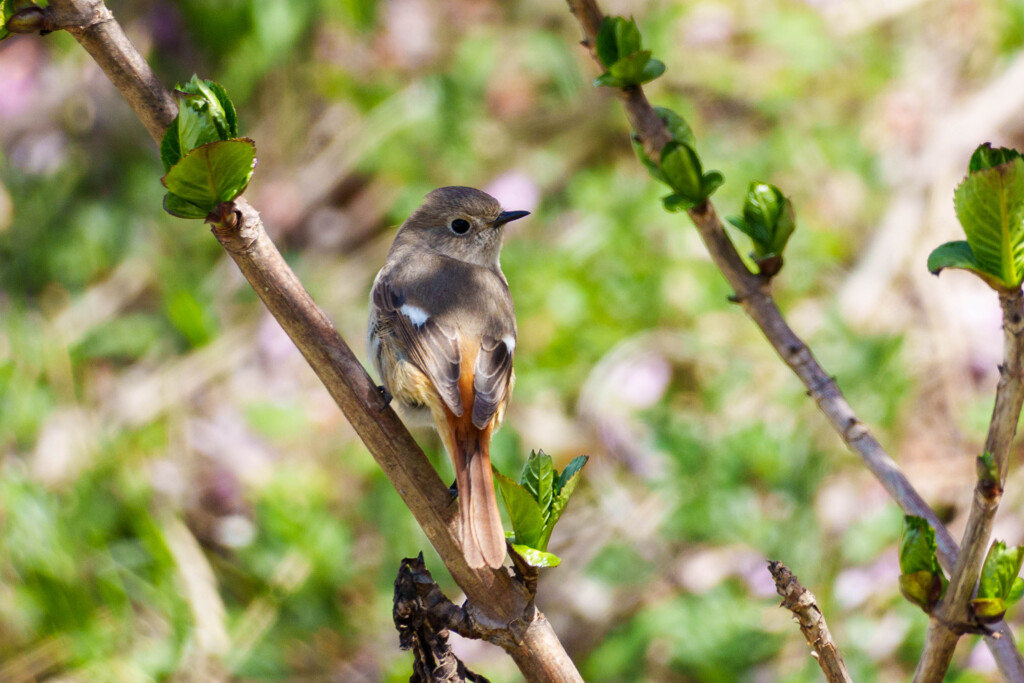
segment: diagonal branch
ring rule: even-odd
[[[214,233],[270,311],[297,346],[405,502],[468,599],[467,616],[481,625],[489,640],[505,648],[529,681],[583,681],[548,622],[536,607],[526,588],[503,570],[469,568],[461,551],[457,519],[450,493],[394,411],[385,405],[374,383],[320,308],[315,304],[265,232],[258,212],[243,199],[221,204],[208,218]],[[68,30],[92,55],[134,110],[157,144],[176,115],[176,105],[101,0],[51,0],[35,30]]]
[[[713,261],[735,292],[735,299],[759,328],[780,357],[800,379],[832,427],[855,454],[859,456],[871,472],[906,513],[925,518],[935,530],[940,562],[949,571],[957,564],[959,548],[948,531],[866,426],[854,413],[835,381],[820,365],[806,345],[790,327],[774,302],[767,279],[750,272],[737,252],[712,204],[708,202],[687,211]],[[629,121],[648,155],[654,159],[659,158],[661,149],[671,138],[669,132],[653,110],[640,86],[631,86],[618,91]],[[1024,680],[1024,662],[1005,623],[1001,621],[993,626],[993,635],[986,639],[1004,676],[1011,680]],[[596,52],[596,40],[603,16],[594,0],[567,0],[570,10],[578,19],[584,31],[583,45],[587,47],[595,61],[600,65]]]

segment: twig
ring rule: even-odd
[[[940,681],[951,661],[956,644],[963,630],[957,626],[975,621],[969,609],[969,602],[973,596],[990,539],[994,517],[999,505],[1007,475],[1009,455],[1024,399],[1024,312],[1022,291],[1018,290],[999,294],[1003,313],[1004,353],[993,411],[984,449],[993,456],[998,475],[997,481],[981,466],[963,539],[961,553],[952,572],[949,585],[930,622],[923,653],[913,679],[919,682]]]
[[[426,568],[421,552],[417,558],[407,558],[402,561],[395,581],[393,618],[399,637],[402,650],[412,650],[414,654],[414,673],[410,681],[421,683],[454,683],[460,681],[471,681],[475,683],[488,683],[486,678],[467,669],[451,650],[448,640],[448,630],[453,630],[461,634],[479,638],[474,632],[466,613],[447,599]]]
[[[797,578],[782,562],[770,561],[767,565],[775,583],[778,594],[784,598],[781,605],[793,613],[807,642],[812,648],[814,657],[830,683],[853,683],[837,646],[833,640],[822,612],[816,603],[816,598],[800,584]]]
[[[487,639],[505,648],[529,681],[583,681],[549,624],[523,587],[504,570],[472,569],[466,564],[458,539],[457,519],[448,490],[396,414],[384,404],[374,383],[322,311],[315,304],[265,232],[257,211],[242,199],[220,205],[208,218],[214,233],[270,311],[292,339],[406,503],[469,601],[466,609],[477,624],[485,625]],[[157,143],[176,115],[173,100],[100,0],[51,0],[39,27],[47,31],[66,29],[87,49],[136,112]]]
[[[713,261],[734,290],[735,298],[759,328],[780,357],[802,381],[830,424],[852,451],[857,454],[890,495],[905,512],[925,518],[935,530],[939,560],[947,570],[952,570],[958,561],[959,549],[949,532],[849,405],[832,377],[825,372],[806,345],[788,325],[771,296],[769,282],[748,269],[729,238],[710,201],[687,211]],[[660,150],[672,138],[648,102],[640,86],[631,86],[618,91],[627,115],[647,154],[654,159],[660,158]],[[1001,671],[1008,680],[1024,680],[1024,662],[1004,621],[993,626],[994,635],[985,638]],[[594,60],[600,65],[596,52],[596,37],[603,17],[594,0],[567,0],[570,9],[580,21],[585,33],[584,45],[588,47]]]

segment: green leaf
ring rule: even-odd
[[[1019,601],[1024,594],[1024,579],[1017,577],[1014,580],[1006,599],[1007,604],[1010,605]]]
[[[977,458],[977,478],[992,483],[999,482],[999,477],[998,468],[991,452],[985,451],[982,455]]]
[[[925,571],[935,574],[941,573],[936,556],[935,532],[926,520],[920,517],[908,515],[904,517],[899,550],[899,561],[901,573],[908,574]]]
[[[729,217],[729,221],[752,239],[755,259],[762,260],[781,254],[795,228],[795,218],[791,203],[778,188],[771,184],[755,181],[749,184],[744,204],[742,217]]]
[[[183,154],[178,133],[178,120],[177,117],[165,133],[161,141],[160,154],[165,173],[182,158]]]
[[[973,271],[983,277],[987,276],[975,257],[968,242],[960,240],[944,243],[932,251],[927,262],[928,270],[934,275],[938,275],[944,268],[955,268]]]
[[[254,142],[246,137],[233,140],[214,142],[203,145],[191,151],[168,171],[161,181],[172,194],[208,213],[221,202],[233,200],[244,191],[252,175],[256,162]]]
[[[684,143],[695,149],[696,147],[696,140],[692,129],[686,121],[674,111],[665,107],[653,107],[655,112],[667,128],[673,140]]]
[[[695,200],[690,197],[677,193],[666,196],[662,198],[663,207],[670,212],[681,212],[697,206],[700,202]]]
[[[1013,585],[1019,574],[1024,556],[1024,546],[1007,547],[1004,541],[996,541],[991,546],[982,568],[977,594],[978,598],[997,598],[1005,600],[1010,595]]]
[[[702,192],[703,176],[700,160],[693,148],[686,144],[670,140],[662,149],[660,167],[670,186],[675,190],[677,194],[692,201],[694,205],[703,200]]]
[[[1006,163],[1022,156],[1017,150],[1001,147],[997,148],[993,148],[990,143],[984,143],[975,150],[970,160],[968,172],[972,173],[983,170]]]
[[[225,89],[219,84],[213,81],[207,80],[205,83],[215,96],[224,114],[227,127],[227,138],[235,138],[239,136],[238,129],[238,122],[236,109],[227,94]]]
[[[614,25],[616,48],[618,58],[616,61],[620,60],[624,57],[632,55],[641,50],[642,43],[639,29],[636,23],[632,18],[628,20],[622,17],[616,17]]]
[[[551,504],[540,545],[540,549],[546,549],[555,526],[565,509],[581,477],[583,467],[589,461],[589,456],[576,456],[555,479],[556,492]]]
[[[567,483],[586,465],[589,460],[589,456],[582,455],[576,457],[571,460],[563,471],[556,477],[555,486],[555,496],[560,495]],[[571,495],[571,489],[568,494]]]
[[[529,546],[516,543],[512,543],[513,548],[530,566],[537,567],[553,567],[558,566],[561,562],[561,558],[556,555]]]
[[[521,476],[520,481],[524,488],[531,493],[538,505],[544,519],[547,520],[552,497],[553,481],[553,467],[551,457],[542,451],[535,451],[530,454]],[[547,546],[536,546],[543,549]]]
[[[164,195],[163,207],[166,212],[176,217],[188,219],[204,219],[210,212],[177,196],[172,193],[168,193]]]
[[[725,181],[724,176],[718,171],[712,170],[703,175],[701,184],[703,199],[706,199],[712,195]]]
[[[503,501],[511,519],[516,543],[542,549],[540,543],[544,533],[544,520],[542,511],[531,493],[521,485],[497,471],[493,469]]]
[[[616,38],[616,27],[618,22],[625,21],[620,17],[606,16],[603,20],[596,39],[596,51],[601,62],[606,69],[618,60],[619,55]]]
[[[666,67],[664,63],[657,59],[652,58],[648,59],[641,72],[639,79],[635,84],[643,84],[654,80],[664,74]]]
[[[1011,289],[1020,286],[1024,269],[1024,158],[1017,157],[1005,163],[973,172],[956,188],[954,199],[956,214],[964,229],[971,251],[981,270],[997,279],[1002,287]]]

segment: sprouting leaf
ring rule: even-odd
[[[495,478],[513,526],[514,543],[527,546],[540,548],[540,541],[543,536],[544,520],[543,512],[530,492],[521,485],[494,469]]]
[[[660,61],[651,57],[651,51],[642,49],[641,35],[634,20],[621,17],[608,16],[603,19],[596,41],[596,52],[606,71],[594,80],[596,86],[625,87],[645,83],[655,79],[664,73],[665,65]]]
[[[997,465],[993,456],[989,451],[985,451],[982,455],[977,458],[977,475],[979,479],[993,483],[999,482],[999,475]]]
[[[972,173],[983,170],[1009,162],[1022,156],[1017,150],[1001,147],[997,148],[993,148],[990,143],[984,143],[977,148],[972,155],[969,164],[968,173]]]
[[[174,93],[178,106],[178,115],[161,140],[161,158],[166,172],[192,150],[204,144],[238,138],[237,112],[222,86],[212,81],[200,79],[194,74],[190,81],[183,85],[179,84]]]
[[[524,468],[520,481],[521,485],[533,496],[545,521],[547,520],[553,492],[553,467],[551,457],[540,451],[531,453]]]
[[[744,204],[742,217],[729,217],[729,221],[752,239],[754,250],[754,258],[760,261],[775,256],[781,255],[795,228],[795,217],[790,200],[776,187],[768,183],[754,181],[749,184]]]
[[[242,194],[251,178],[256,162],[254,142],[246,137],[238,139],[208,143],[193,150],[172,167],[161,180],[167,189],[178,198],[170,203],[176,209],[182,206],[178,199],[208,213],[221,202],[230,201]]]
[[[947,582],[938,563],[936,552],[935,532],[924,518],[908,515],[904,517],[899,550],[899,561],[901,572],[899,579],[900,590],[907,599],[922,608],[925,612],[930,613],[944,593]]]
[[[954,205],[957,216],[965,232],[971,252],[981,271],[995,279],[1002,288],[1012,289],[1020,286],[1024,272],[1024,158],[1017,156],[1001,164],[985,168],[981,168],[994,154],[976,162],[979,169],[969,174],[957,188],[954,195]],[[992,278],[986,278],[987,283],[992,284]],[[964,258],[957,263],[968,263]]]
[[[967,270],[976,274],[992,287],[997,288],[1002,286],[1001,280],[996,276],[985,271],[975,257],[967,241],[953,241],[942,244],[932,251],[928,258],[927,267],[932,274],[937,275],[946,268]]]
[[[583,455],[573,458],[556,479],[556,488],[555,492],[556,496],[560,496],[568,483],[576,477],[589,460],[589,456]],[[571,488],[566,495],[567,498],[572,493]]]
[[[546,548],[555,525],[562,515],[581,477],[583,467],[589,460],[589,456],[576,456],[556,478],[556,489],[548,514],[541,547]]]
[[[512,543],[513,549],[530,565],[534,567],[553,567],[558,566],[561,562],[561,558],[554,554],[531,547],[527,545],[523,545],[516,543]]]
[[[207,210],[183,199],[171,193],[166,193],[164,197],[163,207],[166,212],[176,217],[188,219],[204,219],[211,211]]]
[[[1002,541],[996,541],[992,545],[983,565],[977,593],[979,598],[1006,598],[1010,595],[1012,586],[1020,571],[1024,554],[1024,547],[1020,546],[1007,547],[1006,543]]]
[[[701,190],[703,177],[700,160],[693,148],[684,143],[672,141],[664,146],[661,153],[661,162],[660,166],[670,186],[680,195],[692,201],[694,205],[702,201]]]

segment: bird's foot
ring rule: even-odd
[[[388,407],[392,403],[393,397],[389,391],[382,385],[378,385],[377,389],[380,394],[382,399],[384,403],[382,409],[382,411]]]

